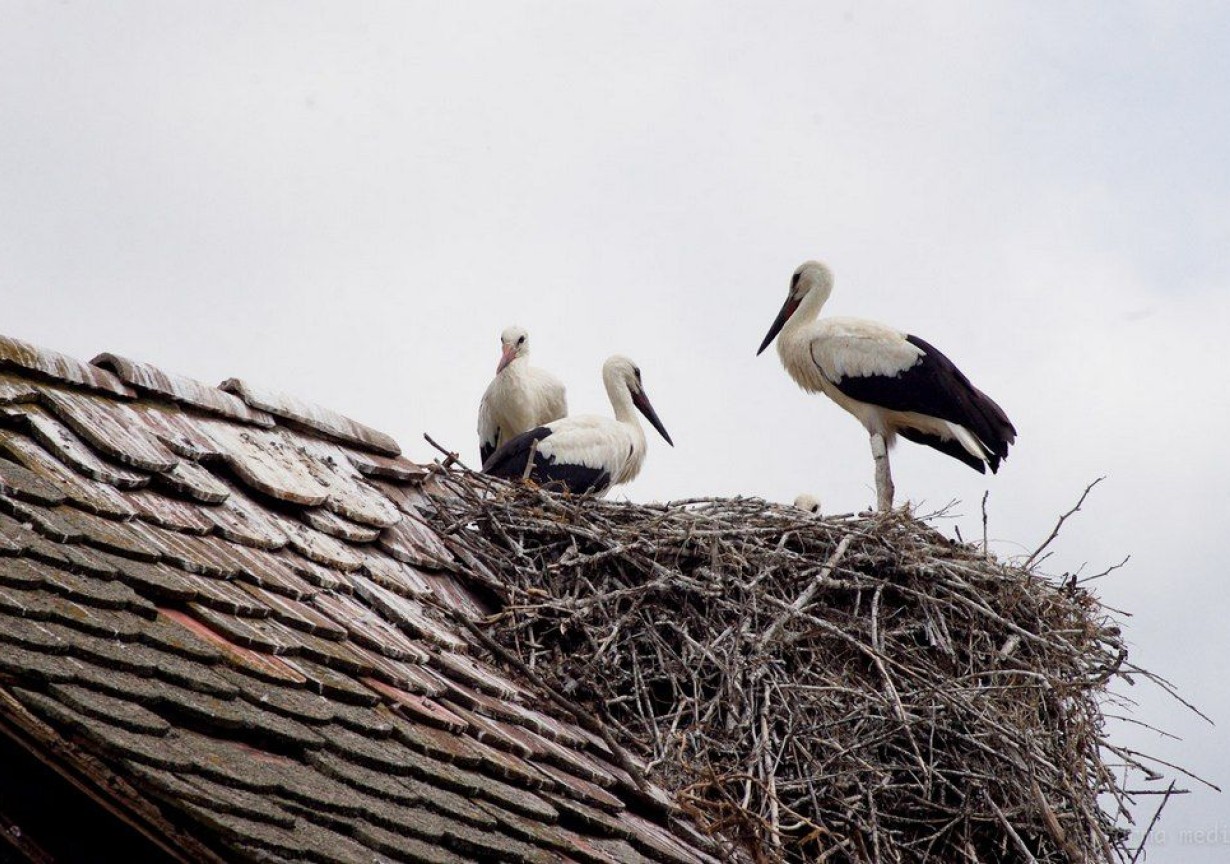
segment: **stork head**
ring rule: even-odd
[[[621,355],[614,355],[605,361],[603,368],[603,378],[614,403],[616,397],[612,390],[616,388],[626,389],[634,406],[640,411],[672,448],[673,441],[652,406],[644,388],[640,368],[630,359]]]
[[[497,375],[514,360],[529,355],[528,331],[521,327],[513,325],[506,328],[501,334],[502,354],[496,371]]]
[[[757,352],[757,356],[764,351],[787,322],[805,301],[810,299],[809,308],[814,308],[817,312],[831,292],[833,281],[832,273],[826,265],[820,262],[812,260],[803,263],[793,273],[787,298]]]

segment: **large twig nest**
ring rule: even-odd
[[[824,518],[755,499],[705,500],[647,506],[564,496],[452,474],[431,518],[481,573],[501,609],[485,631],[555,689],[596,713],[649,762],[653,780],[675,791],[684,809],[710,832],[764,862],[1120,861],[1130,858],[1124,826],[1134,803],[1125,786],[1144,766],[1106,741],[1101,706],[1111,679],[1129,674],[1121,632],[1092,594],[1072,581],[1062,585],[948,539],[908,515]]]

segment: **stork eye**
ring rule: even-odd
[[[801,277],[801,271],[796,271],[793,275],[791,283],[792,292],[797,285]]]
[[[524,343],[526,338],[524,334],[518,338],[517,343],[519,345]]]

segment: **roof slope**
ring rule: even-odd
[[[401,457],[393,439],[333,412],[235,380],[218,389],[110,354],[87,363],[0,337],[0,729],[184,860],[689,862],[712,861],[695,848],[703,842],[670,821],[661,791],[639,788],[607,744],[549,703],[525,680],[490,661],[458,618],[482,615],[482,602],[464,586],[464,567],[417,514],[426,470]]]

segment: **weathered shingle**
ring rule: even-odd
[[[123,464],[149,472],[159,472],[169,470],[177,464],[180,458],[166,447],[158,437],[148,434],[140,424],[134,411],[125,404],[98,395],[82,393],[60,388],[41,388],[42,399],[62,421],[100,453]]]
[[[0,494],[19,500],[25,500],[40,504],[53,505],[63,502],[66,496],[59,488],[40,477],[34,472],[8,459],[0,458]]]
[[[392,437],[348,418],[334,411],[287,394],[279,393],[260,387],[240,379],[232,378],[222,383],[219,389],[238,395],[251,407],[265,411],[329,438],[370,450],[387,457],[398,457],[401,452],[399,445]]]
[[[273,426],[273,419],[263,412],[253,410],[240,399],[228,393],[184,376],[168,374],[150,364],[132,360],[115,354],[104,353],[97,356],[91,361],[94,368],[111,370],[129,385],[142,391],[228,418],[263,426]]]
[[[143,472],[109,465],[71,430],[45,408],[37,404],[29,404],[17,409],[5,409],[5,413],[10,420],[20,420],[26,424],[36,440],[54,456],[83,475],[119,488],[136,488],[150,483],[150,474]]]
[[[60,462],[30,438],[21,433],[0,429],[0,448],[9,457],[82,509],[120,519],[131,518],[136,512],[116,488],[82,475]]]
[[[7,369],[16,377],[26,373],[32,373],[37,376],[75,384],[127,399],[135,394],[110,372],[96,366],[84,363],[61,353],[41,348],[14,338],[0,336],[0,369]],[[15,385],[9,384],[5,389],[10,389]]]

